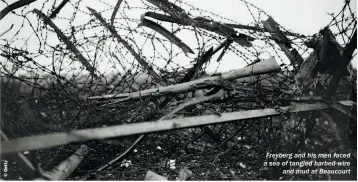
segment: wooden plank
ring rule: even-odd
[[[92,140],[100,140],[109,138],[135,135],[140,134],[157,132],[183,128],[195,127],[199,126],[223,123],[228,122],[266,117],[278,115],[282,113],[290,113],[303,112],[315,110],[319,110],[329,108],[328,104],[322,103],[315,104],[299,104],[285,107],[281,107],[278,109],[266,108],[268,109],[263,109],[224,113],[220,115],[210,115],[190,117],[168,120],[145,122],[132,124],[120,125],[102,128],[98,128],[78,130],[67,132],[56,133],[37,136],[25,137],[3,142],[0,151],[3,154],[13,153],[28,150],[35,150],[53,147],[68,144],[74,142],[82,142]],[[340,102],[341,103],[347,104],[345,100]]]

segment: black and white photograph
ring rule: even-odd
[[[7,181],[37,180],[44,181],[253,181],[332,181],[357,181],[357,0],[108,0],[0,0],[0,117],[0,180]]]

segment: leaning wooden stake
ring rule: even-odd
[[[70,157],[57,166],[51,171],[45,172],[41,175],[45,177],[42,177],[35,180],[46,180],[45,178],[52,180],[63,180],[67,179],[72,172],[76,169],[83,159],[88,153],[90,148],[85,145],[81,145],[81,147]]]
[[[322,103],[318,103],[316,104],[301,104],[273,109],[272,108],[225,113],[221,114],[220,116],[216,115],[212,115],[198,116],[159,121],[145,122],[132,124],[120,125],[102,128],[85,129],[81,130],[76,130],[69,132],[64,132],[49,134],[38,136],[25,137],[2,142],[2,147],[0,148],[0,152],[4,154],[18,152],[28,150],[34,150],[48,148],[68,144],[74,142],[82,142],[92,140],[99,140],[117,137],[129,136],[133,135],[157,132],[185,128],[201,126],[243,120],[279,115],[279,114],[284,113],[307,112],[305,111],[319,110],[329,108],[328,104]],[[353,105],[352,101],[340,101],[340,103],[349,106]]]
[[[93,77],[97,78],[99,77],[95,74],[96,70],[90,63],[81,53],[72,43],[52,21],[44,14],[40,11],[36,9],[35,9],[32,11],[36,14],[45,22],[51,27],[52,27],[57,35],[60,39],[60,40],[64,42],[69,49],[70,50],[74,53],[75,56],[86,69],[87,70],[90,72]]]
[[[108,23],[107,23],[101,15],[93,9],[89,7],[87,7],[91,14],[95,16],[105,28],[111,32],[112,34],[117,40],[120,43],[131,53],[142,67],[146,70],[147,70],[150,75],[154,78],[158,80],[162,86],[165,86],[166,84],[161,78],[154,70],[153,67],[148,64],[147,61],[142,58],[131,46],[128,42],[121,38],[115,29]]]

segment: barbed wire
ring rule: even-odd
[[[2,130],[12,138],[55,132],[132,123],[157,120],[180,104],[212,90],[204,89],[191,93],[179,94],[162,109],[158,109],[158,103],[163,102],[163,98],[148,97],[135,101],[122,102],[103,107],[104,102],[99,101],[91,102],[80,98],[87,96],[120,93],[127,93],[164,86],[142,66],[128,49],[89,12],[86,6],[93,8],[108,22],[115,6],[106,1],[98,0],[95,5],[81,0],[69,1],[61,11],[52,20],[65,36],[99,73],[100,80],[91,77],[70,48],[49,24],[36,17],[33,9],[37,8],[49,17],[60,2],[53,0],[42,0],[19,9],[6,16],[21,18],[17,27],[10,26],[9,31],[0,34],[2,110],[4,120]],[[136,145],[136,150],[102,172],[93,172],[99,167],[126,150],[137,138],[129,137],[85,143],[93,150],[70,179],[76,179],[90,172],[98,179],[111,179],[114,175],[119,179],[142,180],[148,168],[156,169],[158,173],[165,173],[171,177],[176,175],[167,162],[176,158],[177,168],[186,167],[193,169],[195,179],[208,179],[215,180],[230,179],[228,170],[236,170],[243,179],[258,179],[271,177],[262,166],[266,152],[292,152],[291,146],[296,145],[306,124],[305,120],[314,120],[308,115],[288,115],[283,113],[278,116],[234,122],[212,126],[192,128],[147,135],[143,142]],[[188,107],[177,113],[174,117],[185,117],[264,108],[278,108],[297,101],[292,98],[306,94],[298,91],[292,91],[292,86],[295,82],[293,65],[275,42],[270,34],[266,32],[262,21],[267,20],[270,15],[250,2],[241,0],[243,7],[248,10],[253,21],[249,25],[258,30],[235,29],[238,33],[248,35],[254,39],[250,48],[235,42],[231,43],[220,62],[213,63],[219,56],[214,55],[208,62],[203,64],[191,80],[214,74],[229,56],[234,57],[244,66],[273,56],[281,65],[281,73],[267,74],[234,82],[233,87],[224,89],[226,96],[223,100],[214,100]],[[212,47],[216,47],[226,40],[224,36],[195,25],[186,25],[155,20],[155,22],[179,38],[193,50],[194,54],[188,54],[155,31],[146,27],[138,26],[141,22],[140,16],[147,12],[164,13],[161,9],[146,1],[123,1],[112,26],[121,38],[126,41],[137,54],[146,61],[167,85],[177,84],[196,63],[198,57],[202,56]],[[356,13],[351,10],[350,1],[345,1],[342,11],[335,15],[328,25],[344,48],[356,28]],[[59,161],[69,154],[77,145],[71,145],[53,149],[39,150],[38,159],[43,169],[50,169]],[[241,24],[233,20],[191,5],[181,0],[174,3],[182,8],[190,18],[202,17],[223,24]],[[302,35],[286,29],[278,24],[279,29],[289,36],[293,48],[297,50],[304,59],[313,51],[304,42],[318,35]],[[331,133],[325,132],[320,134],[322,140],[328,139]],[[123,161],[131,160],[133,164],[129,167],[123,167]],[[206,71],[210,64],[214,64],[213,74]],[[322,147],[312,139],[312,148]],[[329,129],[329,123],[321,126]],[[58,157],[52,158],[55,153]]]

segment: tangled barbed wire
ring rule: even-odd
[[[11,16],[21,20],[11,25],[0,35],[2,92],[2,131],[12,138],[57,132],[158,120],[181,104],[199,96],[209,95],[223,89],[224,99],[214,99],[188,106],[175,113],[172,117],[186,117],[256,109],[273,108],[281,112],[280,107],[301,101],[314,102],[321,99],[303,99],[318,83],[306,90],[293,88],[296,83],[295,75],[298,71],[299,63],[292,62],[280,45],[287,42],[280,42],[265,26],[270,16],[261,9],[248,1],[240,0],[252,17],[252,24],[245,25],[190,5],[184,1],[178,0],[166,10],[163,4],[157,4],[153,1],[118,1],[115,5],[103,0],[91,1],[68,1],[45,0],[34,2],[11,12]],[[282,153],[328,149],[334,151],[340,150],[325,143],[332,144],[332,124],[316,118],[311,114],[288,114],[283,112],[279,116],[259,118],[235,122],[149,134],[139,144],[137,136],[124,137],[107,140],[86,142],[92,150],[70,179],[86,178],[107,179],[142,179],[149,168],[172,178],[176,172],[168,162],[175,159],[177,168],[186,167],[193,169],[195,179],[205,179],[218,180],[236,178],[232,171],[237,172],[241,179],[274,179],[280,176],[277,171],[272,172],[262,165],[265,159],[266,152]],[[90,96],[129,93],[181,83],[218,74],[217,70],[226,61],[225,57],[235,58],[239,67],[254,64],[273,56],[280,64],[281,72],[248,77],[232,82],[222,82],[214,88],[204,87],[192,92],[159,98],[154,96],[144,97],[137,100],[106,101],[82,99]],[[327,25],[343,48],[347,45],[356,27],[356,13],[352,11],[349,0],[346,0],[341,12],[332,16],[332,21]],[[40,163],[41,168],[50,169],[78,146],[74,144],[50,149],[44,149],[37,151],[35,163]],[[290,46],[305,60],[314,50],[306,42],[321,35],[302,35],[286,29],[275,22],[277,26],[289,39]],[[320,137],[303,141],[302,134],[309,123],[318,123]],[[99,170],[97,170],[115,157],[118,161]],[[356,88],[355,78],[351,72],[348,80]],[[352,92],[349,88],[340,90],[343,96]],[[328,80],[316,79],[325,87],[329,84]],[[131,167],[124,167],[123,163],[131,160]],[[304,150],[296,145],[302,145],[302,140],[306,145]],[[2,10],[2,19],[6,19],[5,14]],[[316,179],[311,174],[308,179]],[[18,178],[14,173],[12,179]],[[295,176],[284,176],[289,179]],[[318,179],[326,179],[323,175]]]

